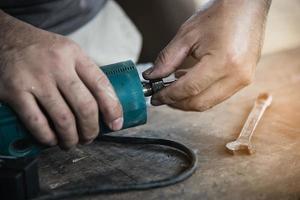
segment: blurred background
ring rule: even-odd
[[[211,0],[166,0],[162,1],[156,0],[152,0],[149,4],[145,1],[133,0],[116,0],[124,9],[142,34],[143,38],[143,46],[140,61],[145,62],[154,61],[157,54],[169,41],[176,33],[179,26],[194,12],[195,6],[198,8]],[[300,46],[300,0],[291,0],[287,1],[279,0],[273,0],[270,10],[267,23],[264,47],[262,53],[264,55],[294,48]],[[141,11],[132,11],[131,7],[137,8]],[[160,45],[155,44],[160,41]],[[144,25],[146,21],[148,25]],[[156,30],[158,26],[160,30]],[[133,5],[130,5],[130,1]]]
[[[181,24],[189,18],[194,11],[209,0],[153,0],[149,1],[133,0],[116,0],[114,1],[109,1],[105,7],[96,18],[87,24],[83,29],[69,35],[70,38],[74,40],[100,65],[108,64],[130,59],[139,63],[143,63],[154,62],[158,53],[163,49],[174,36]],[[300,45],[300,0],[291,0],[287,1],[279,0],[273,0],[268,18],[265,41],[263,51],[263,55],[274,53],[280,51],[294,48]],[[102,36],[100,37],[95,37],[95,33]]]

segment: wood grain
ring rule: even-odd
[[[199,168],[194,176],[183,183],[171,187],[149,191],[80,198],[84,199],[145,199],[149,200],[156,199],[269,199],[300,199],[300,193],[300,48],[267,56],[263,58],[258,66],[254,83],[227,101],[209,111],[201,113],[186,113],[165,107],[149,108],[149,121],[147,125],[120,132],[118,135],[141,136],[147,136],[172,139],[187,144],[198,152],[199,162]],[[162,149],[151,146],[123,146],[97,142],[89,146],[80,147],[69,152],[61,152],[57,149],[48,150],[41,156],[40,169],[41,181],[44,188],[68,187],[72,184],[119,184],[137,182],[161,178],[176,173],[184,167],[184,162],[180,155],[168,149]],[[251,156],[232,156],[226,152],[225,144],[237,137],[257,95],[265,90],[273,95],[273,104],[266,112],[253,137],[252,141],[256,148],[256,153]]]

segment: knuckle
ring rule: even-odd
[[[187,47],[185,48],[189,48],[196,40],[199,33],[198,34],[196,29],[195,31],[195,27],[189,23],[184,23],[179,29],[176,36],[177,38],[177,39],[181,40],[182,45],[186,45]]]
[[[77,67],[88,69],[89,68],[97,68],[98,70],[98,67],[95,63],[89,56],[85,55],[85,53],[81,51],[80,51],[79,62],[82,64]]]
[[[47,90],[49,87],[46,86],[46,83],[45,85],[36,89],[33,90],[35,90],[34,92],[38,97],[40,99],[47,99],[47,103],[46,103],[49,108],[53,106],[53,107],[57,105],[58,104],[56,98],[55,99],[56,95],[51,92],[46,92],[50,90]]]
[[[190,32],[189,32],[184,35],[180,38],[181,45],[184,49],[189,50],[190,48],[190,47],[194,46],[193,50],[198,49],[194,47],[196,47],[196,41],[195,36],[193,31],[192,31]]]
[[[97,103],[96,102],[94,99],[88,99],[90,100],[86,100],[80,103],[79,104],[78,108],[80,117],[85,118],[93,118],[98,115]]]
[[[75,122],[74,117],[70,112],[66,111],[61,111],[61,112],[55,115],[55,119],[54,120],[56,125],[59,130],[64,130],[64,131],[68,130],[72,127],[74,126]]]
[[[75,42],[70,39],[66,38],[66,40],[65,40],[69,48],[74,50],[78,50],[79,49],[79,45]]]
[[[24,90],[25,90],[25,85],[27,84],[25,84],[23,79],[22,78],[18,78],[13,76],[9,76],[3,79],[2,80],[4,88],[5,88],[9,91],[11,91],[8,93],[13,93],[17,94]]]
[[[166,48],[162,50],[159,54],[157,59],[159,60],[157,62],[163,63],[165,65],[163,66],[168,66],[172,65],[172,60],[169,59],[169,54],[167,49]]]
[[[60,52],[56,50],[52,50],[51,53],[51,67],[55,69],[61,69],[66,67],[69,65],[65,65],[65,59],[66,59]]]
[[[79,47],[79,45],[70,39],[66,37],[62,36],[61,37],[61,38],[59,42],[60,42],[60,46],[59,44],[60,47],[69,49],[73,50],[77,50]]]
[[[47,54],[46,54],[48,58],[51,58],[51,63],[52,67],[57,68],[67,67],[66,66],[66,61],[70,59],[67,57],[71,57],[76,54],[77,51],[78,53],[79,46],[74,42],[69,39],[65,38],[62,39],[59,39],[59,43],[57,42],[50,48],[48,49]]]
[[[253,67],[239,59],[234,57],[233,55],[229,55],[231,56],[227,56],[227,60],[226,65],[228,69],[229,67],[229,73],[234,74],[237,80],[237,82],[243,86],[246,86],[252,83],[253,75],[252,71]]]
[[[103,74],[99,75],[101,76],[98,76],[95,82],[96,89],[98,90],[102,90],[103,88],[103,86],[108,86],[110,83],[107,77]]]
[[[186,43],[183,39],[183,44],[181,45],[181,49],[183,53],[183,55],[189,56],[188,55],[190,54],[191,48],[191,44],[190,46],[187,41]]]
[[[186,83],[183,87],[184,91],[190,96],[194,96],[198,95],[201,91],[201,89],[198,83],[196,82],[198,81],[192,80],[190,82]]]
[[[30,124],[37,125],[37,126],[42,128],[48,125],[47,121],[45,120],[40,116],[36,114],[31,114],[27,116],[27,122]]]
[[[80,46],[76,43],[69,39],[67,41],[67,47],[72,54],[73,52],[73,55],[78,55],[82,54],[82,52]]]
[[[227,55],[226,53],[223,58],[224,60],[223,64],[230,69],[234,71],[241,69],[239,68],[243,65],[242,58],[241,60],[240,56],[236,55],[237,54],[232,51],[227,51]]]

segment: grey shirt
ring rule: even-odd
[[[68,34],[76,30],[92,19],[99,12],[106,2],[108,0],[0,0],[0,9],[14,17],[33,25],[39,28],[53,32],[61,34]]]

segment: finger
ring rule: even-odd
[[[171,107],[187,111],[199,111],[201,112],[209,109],[218,104],[222,102],[231,96],[243,87],[238,83],[236,81],[226,77],[220,80],[212,85],[204,91],[198,95],[189,99],[184,100],[170,105]]]
[[[89,89],[96,99],[98,104],[98,106],[101,112],[101,116],[103,116],[104,120],[111,130],[117,131],[121,129],[123,125],[123,114],[122,107],[114,90],[112,86],[106,76],[99,67],[92,62],[89,58],[85,57],[81,57],[78,61],[76,68],[77,73],[80,78]]]
[[[48,122],[45,116],[40,109],[35,99],[32,94],[28,93],[24,93],[24,94],[18,96],[14,99],[8,102],[11,102],[9,103],[18,115],[23,123],[29,131],[33,136],[35,138],[41,143],[45,145],[52,146],[57,145],[57,139],[54,132],[53,131],[50,127]]]
[[[55,128],[55,130],[59,139],[59,144],[62,149],[70,149],[78,143],[78,134],[77,132],[75,118],[70,109],[58,90],[54,85],[49,85],[40,90],[34,90],[33,92],[35,96],[40,104],[48,114]]]
[[[147,70],[143,73],[144,78],[147,79],[152,79],[163,78],[168,76],[172,73],[182,64],[185,59],[189,54],[190,50],[190,46],[180,37],[175,37],[159,54],[157,58],[153,67]]]
[[[80,141],[84,144],[91,143],[97,136],[99,132],[99,128],[98,113],[99,111],[97,103],[95,99],[90,92],[82,82],[79,78],[75,71],[69,72],[67,81],[65,77],[59,77],[57,81],[58,86],[61,92],[74,112],[76,116],[77,127],[79,134]]]
[[[152,104],[155,105],[168,104],[172,104],[179,101],[182,101],[183,99],[190,98],[199,94],[207,88],[212,84],[222,78],[222,75],[215,71],[209,64],[205,64],[200,62],[187,73],[179,79],[177,81],[153,96],[152,99]]]

